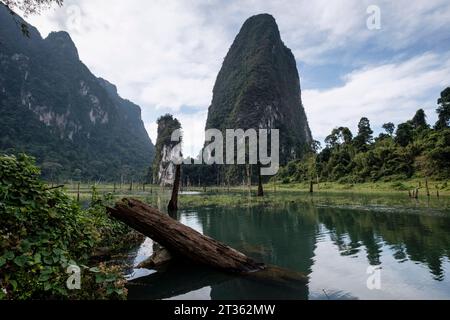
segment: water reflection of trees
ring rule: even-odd
[[[326,207],[318,208],[312,205],[302,205],[294,203],[288,203],[274,208],[230,209],[216,209],[208,214],[199,215],[206,233],[230,244],[251,255],[262,259],[266,262],[309,274],[313,261],[316,238],[322,233],[320,228],[326,227],[333,242],[343,256],[353,256],[364,250],[371,265],[380,265],[382,251],[387,247],[399,264],[408,260],[425,264],[437,281],[444,279],[443,261],[450,256],[450,216],[444,215],[386,211],[387,212]]]
[[[296,204],[276,208],[226,209],[209,210],[206,214],[200,214],[199,218],[203,226],[204,233],[247,253],[252,253],[263,259],[266,263],[278,265],[286,268],[306,273],[310,271],[315,248],[317,228],[314,210],[298,214],[300,209]]]
[[[427,265],[436,280],[444,280],[443,260],[450,257],[450,216],[444,216],[394,212],[380,212],[328,207],[317,207],[312,205],[287,202],[276,207],[244,208],[207,208],[179,213],[176,218],[187,217],[193,214],[202,227],[204,233],[228,244],[259,260],[293,270],[309,274],[313,265],[316,243],[329,236],[342,256],[352,256],[365,252],[370,265],[380,265],[382,252],[390,251],[395,259],[400,263],[409,260]],[[135,292],[134,296],[157,297],[162,298],[190,292],[205,286],[211,287],[211,299],[307,299],[309,295],[308,285],[291,290],[256,282],[240,277],[231,277],[211,271],[205,271],[197,266],[191,268],[175,266],[180,270],[167,271],[167,275],[155,274],[149,278],[149,285],[131,288]],[[171,275],[177,275],[170,282],[165,279]]]
[[[373,212],[343,209],[319,208],[317,214],[319,220],[331,233],[332,240],[338,247],[342,255],[350,255],[358,253],[363,245],[366,249],[368,262],[372,265],[379,265],[382,248],[387,245],[393,253],[393,257],[399,262],[409,260],[426,264],[436,279],[442,281],[444,277],[443,260],[450,257],[450,216],[423,215],[408,213],[386,212]]]

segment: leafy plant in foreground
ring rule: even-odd
[[[115,241],[129,231],[124,225],[109,219],[102,205],[98,202],[92,207],[83,211],[78,204],[60,190],[49,190],[47,186],[39,180],[40,171],[34,164],[34,160],[26,155],[15,156],[0,156],[0,299],[83,299],[122,298],[126,297],[125,282],[117,267],[108,267],[103,264],[96,266],[89,266],[89,260],[95,248]],[[65,284],[70,274],[65,273],[70,265],[80,266],[81,272],[81,290],[69,290]]]

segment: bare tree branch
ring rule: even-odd
[[[63,6],[63,0],[0,0],[0,3],[3,3],[11,12],[13,15],[15,10],[19,10],[19,11],[23,12],[24,16],[36,14],[40,14],[44,10],[51,8],[55,4],[59,6]]]
[[[12,16],[16,15],[15,11],[21,11],[25,17],[35,14],[40,14],[44,10],[51,8],[55,4],[62,7],[64,0],[0,0],[0,4],[4,4],[8,9]],[[15,18],[14,19],[21,30],[24,36],[30,37],[30,33],[28,29],[28,25],[26,23],[20,22]]]

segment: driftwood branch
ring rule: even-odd
[[[172,258],[181,258],[181,261],[189,261],[218,270],[236,274],[260,282],[266,282],[288,288],[298,288],[304,286],[308,280],[304,274],[294,271],[287,270],[276,266],[267,266],[220,242],[204,235],[183,224],[154,208],[138,200],[132,199],[124,199],[113,208],[107,208],[111,215],[160,244],[165,249],[156,251],[154,255],[140,267],[158,268],[159,266],[170,264]]]
[[[184,294],[206,287],[211,287],[213,296],[216,287],[220,287],[222,283],[229,282],[231,286],[238,286],[243,297],[249,298],[249,296],[254,297],[255,293],[251,288],[248,293],[245,293],[245,289],[250,282],[271,286],[270,294],[265,293],[260,297],[266,299],[272,297],[278,299],[284,298],[289,299],[307,299],[308,295],[308,291],[306,283],[307,279],[303,274],[269,266],[264,270],[252,273],[238,274],[219,272],[207,267],[190,263],[188,260],[178,259],[167,260],[169,254],[166,249],[160,249],[155,252],[153,256],[137,267],[157,269],[159,271],[148,276],[132,280],[127,284],[134,287],[129,296],[130,299],[165,299]]]
[[[114,217],[157,242],[173,254],[190,260],[195,262],[228,272],[242,273],[246,273],[258,271],[265,269],[265,265],[257,262],[238,251],[198,232],[184,225],[168,216],[140,201],[133,199],[125,199],[116,204],[115,208],[108,208],[109,213]]]
[[[168,211],[170,212],[177,211],[178,209],[178,197],[180,184],[181,174],[181,165],[177,165],[176,168],[175,172],[175,176],[172,193],[171,199],[168,205]]]

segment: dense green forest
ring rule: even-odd
[[[325,140],[325,147],[319,152],[320,145],[316,142],[314,147],[316,151],[309,154],[302,159],[291,162],[280,170],[278,178],[285,183],[306,181],[319,179],[323,181],[334,181],[344,183],[353,183],[379,181],[390,181],[401,180],[416,177],[427,177],[437,179],[446,179],[450,177],[450,87],[444,90],[439,98],[437,111],[438,121],[433,127],[427,123],[425,113],[422,109],[418,110],[412,119],[400,124],[396,127],[393,123],[389,122],[383,125],[385,132],[374,138],[369,119],[363,117],[359,122],[356,136],[346,127],[335,128]]]

